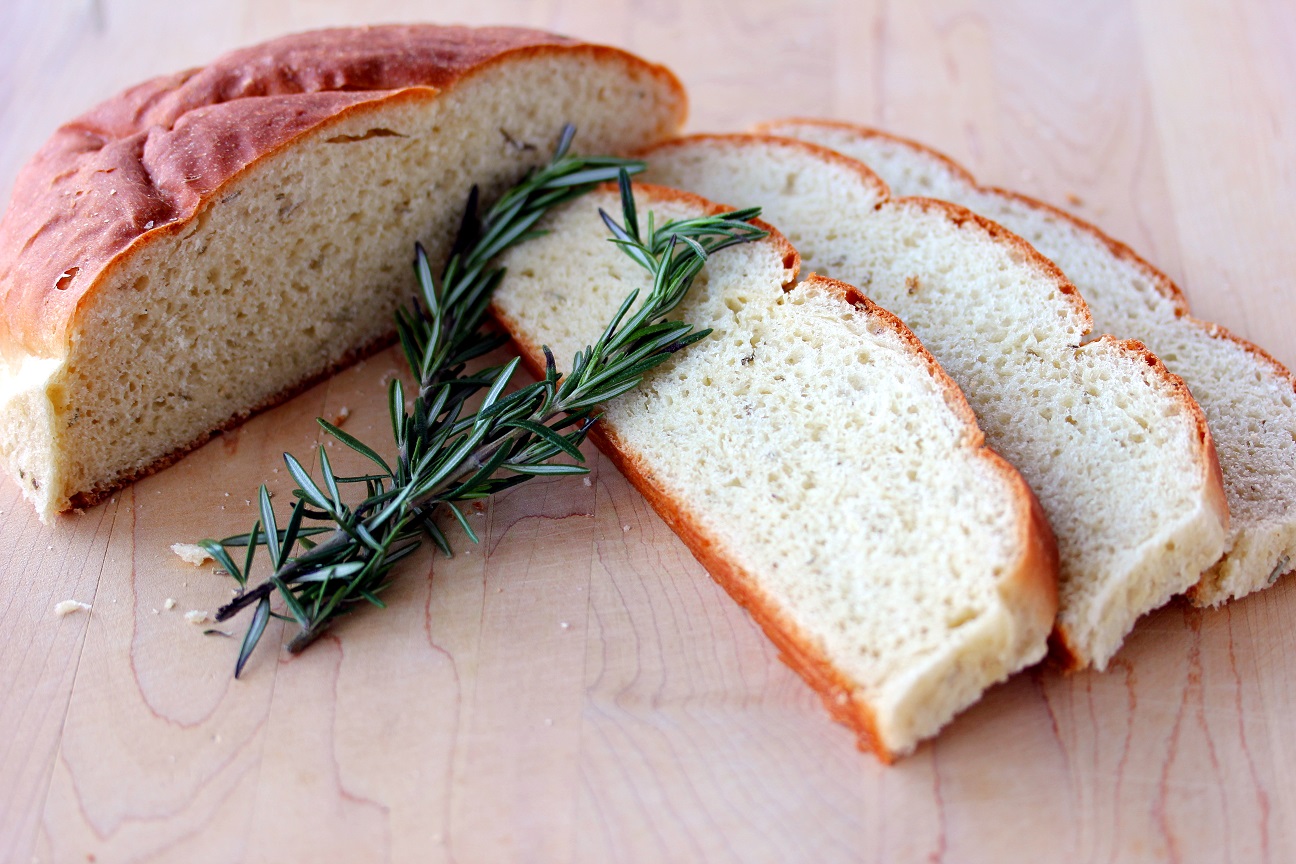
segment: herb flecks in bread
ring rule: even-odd
[[[394,311],[416,288],[404,261],[416,240],[438,261],[446,257],[467,192],[476,183],[489,200],[546,158],[563,123],[577,124],[584,152],[619,153],[672,135],[684,117],[684,91],[668,71],[624,52],[530,30],[419,25],[330,30],[296,35],[230,53],[205,67],[144,82],[58,130],[20,175],[0,233],[0,457],[43,517],[100,500],[115,487],[167,464],[252,413],[279,402],[335,369],[391,340]]]
[[[1231,518],[1226,554],[1187,592],[1192,602],[1211,606],[1262,589],[1287,572],[1296,556],[1296,401],[1296,378],[1270,355],[1219,326],[1190,316],[1187,300],[1170,278],[1092,225],[1038,201],[1011,192],[980,186],[969,173],[942,155],[919,144],[870,129],[824,121],[787,120],[766,125],[770,131],[818,143],[865,162],[899,194],[941,198],[966,206],[1023,236],[1064,270],[1084,296],[1095,319],[1095,332],[1139,339],[1187,384],[1206,416],[1219,458]]]
[[[1190,587],[1223,550],[1227,519],[1217,465],[1203,416],[1185,387],[1141,346],[1105,337],[1082,345],[1091,323],[1087,307],[1061,272],[1020,238],[962,208],[925,198],[892,198],[884,183],[859,162],[800,141],[762,136],[701,136],[665,143],[647,152],[649,178],[737,204],[761,200],[768,218],[800,246],[810,269],[859,283],[867,295],[901,317],[964,390],[991,445],[1020,469],[1039,497],[1059,542],[1061,569],[1057,648],[1066,663],[1104,667],[1140,616]]]
[[[715,255],[677,315],[712,333],[646,376],[644,384],[613,401],[590,434],[732,596],[747,608],[795,669],[819,692],[830,712],[855,730],[861,744],[889,761],[931,736],[995,682],[1043,657],[1056,606],[1056,551],[1047,526],[1021,476],[987,447],[963,396],[908,329],[849,285],[814,276],[797,283],[798,255],[778,235]],[[600,191],[547,217],[550,233],[505,255],[510,276],[495,297],[495,312],[536,368],[543,364],[542,343],[563,355],[591,341],[642,275],[632,262],[607,247],[597,211],[611,196]],[[691,195],[659,187],[637,186],[640,204],[677,219],[724,209]]]

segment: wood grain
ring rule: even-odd
[[[1109,672],[1064,678],[1036,669],[994,689],[933,742],[890,769],[861,754],[760,634],[609,464],[591,452],[591,484],[562,478],[514,488],[474,516],[484,543],[449,560],[425,554],[409,563],[386,612],[356,616],[300,658],[263,651],[238,683],[228,678],[238,641],[203,635],[182,613],[216,607],[230,594],[227,581],[174,559],[170,542],[247,529],[257,482],[285,491],[278,452],[307,453],[317,440],[313,418],[350,408],[349,431],[382,437],[382,379],[400,365],[389,351],[351,369],[83,515],[41,527],[8,480],[0,488],[0,861],[1077,861],[1296,861],[1296,745],[1288,733],[1296,706],[1296,587],[1292,580],[1214,612],[1173,604],[1142,621]],[[1181,282],[1196,309],[1295,364],[1292,238],[1296,225],[1296,8],[1289,3],[1051,2],[774,2],[456,0],[436,6],[443,21],[527,23],[615,43],[671,65],[691,89],[694,129],[732,129],[785,113],[819,114],[881,125],[948,151],[990,182],[1031,192],[1092,220],[1136,247]],[[0,7],[0,196],[6,197],[19,166],[59,122],[140,78],[196,64],[236,45],[309,26],[427,18],[425,3],[88,0]],[[94,609],[58,619],[52,606],[72,597]]]

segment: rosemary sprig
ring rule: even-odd
[[[628,175],[643,164],[604,157],[567,157],[572,131],[568,126],[552,161],[502,197],[478,224],[476,194],[471,195],[459,235],[438,287],[421,246],[414,261],[421,296],[397,317],[401,346],[420,387],[407,410],[404,386],[394,379],[388,391],[396,458],[390,465],[376,450],[320,418],[324,431],[371,462],[372,471],[355,477],[335,474],[324,447],[318,448],[320,483],[290,454],[283,454],[297,499],[282,529],[263,484],[259,491],[260,517],[248,534],[200,543],[245,589],[217,613],[218,622],[256,606],[235,665],[239,676],[272,616],[298,623],[289,651],[302,651],[338,618],[368,603],[378,606],[394,565],[414,551],[425,533],[444,554],[452,554],[449,539],[433,517],[448,510],[473,543],[479,540],[457,504],[482,498],[535,476],[588,473],[582,465],[557,461],[562,455],[583,463],[579,447],[597,418],[596,407],[637,386],[646,372],[708,334],[684,322],[662,320],[679,305],[711,252],[766,235],[747,222],[758,214],[756,208],[655,226],[651,212],[641,233]],[[546,346],[544,378],[505,395],[521,358],[466,376],[464,364],[503,343],[480,329],[490,296],[504,273],[487,265],[502,250],[535,234],[534,225],[544,212],[614,176],[620,183],[623,225],[602,213],[616,243],[653,276],[652,287],[636,310],[639,291],[629,295],[597,341],[574,356],[568,375],[560,375],[553,354]],[[257,550],[264,546],[273,572],[262,584],[247,588]],[[362,485],[365,495],[356,503],[345,502],[342,488]],[[476,413],[464,416],[465,400],[486,389]],[[271,597],[280,596],[285,612],[272,612]],[[244,546],[242,567],[229,552]]]

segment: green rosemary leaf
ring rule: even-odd
[[[292,617],[301,628],[305,629],[310,626],[309,617],[293,593],[283,581],[277,576],[272,576],[271,581],[277,589]]]
[[[421,295],[431,315],[436,316],[440,314],[440,304],[432,274],[430,263],[423,245],[419,242],[415,244],[415,254],[414,268]]]
[[[202,539],[197,545],[201,546],[207,553],[241,585],[246,585],[247,581],[245,573],[236,566],[224,547],[225,541],[219,542],[209,539]]]
[[[364,456],[383,470],[387,476],[394,476],[391,468],[381,456],[370,447],[323,418],[316,418],[319,425],[327,432],[351,449]]]
[[[583,462],[585,457],[576,446],[565,437],[560,435],[544,425],[528,420],[516,420],[507,422],[501,425],[509,426],[527,431],[559,450],[563,451],[579,462]]]
[[[637,243],[640,239],[637,211],[630,181],[630,175],[628,171],[619,171],[618,176],[618,185],[625,224],[624,229],[614,223],[610,227],[614,228],[614,234],[623,233]],[[604,212],[600,209],[600,215],[604,217],[605,224],[609,221]]]
[[[389,409],[394,439],[399,449],[404,449],[406,442],[404,420],[404,397],[403,386],[399,378],[393,378],[389,385]]]
[[[388,480],[391,476],[387,474],[366,474],[364,475],[335,475],[335,479],[338,483],[343,485],[347,484],[360,483],[372,484]]]
[[[479,411],[479,415],[489,409],[495,402],[508,384],[521,359],[520,357],[514,357],[500,372],[497,376],[495,382],[484,398]]]
[[[418,345],[412,331],[412,325],[406,321],[402,313],[397,314],[397,337],[407,361],[411,368],[418,369],[423,365],[424,348]]]
[[[560,135],[559,140],[556,146],[553,161],[556,162],[567,154],[574,139],[576,132],[576,127],[571,122],[563,125]]]
[[[215,542],[226,548],[247,546],[249,542],[263,545],[266,541],[266,535],[264,530],[258,530],[255,536],[246,533],[225,538]],[[325,527],[309,527],[300,529],[298,536],[301,537],[328,532],[333,529]],[[286,549],[289,545],[285,539],[285,531],[279,531],[280,545]],[[328,514],[320,513],[313,518],[327,519],[331,518]],[[297,498],[298,503],[304,503],[303,499]],[[310,516],[312,511],[306,511],[305,515]]]
[[[252,652],[260,641],[269,619],[270,603],[268,597],[263,597],[258,604],[247,632],[241,645],[235,669],[234,677],[237,679],[241,674]]]
[[[554,179],[548,184],[552,188],[567,187],[610,182],[618,178],[618,168],[612,167],[599,167],[573,172]]]
[[[242,571],[245,575],[251,573],[252,565],[256,550],[259,544],[250,542],[246,547],[246,552],[244,566]],[[250,533],[255,537],[260,530],[261,524],[258,519]]]
[[[276,565],[276,570],[283,565],[283,560],[291,553],[298,538],[303,533],[301,525],[305,509],[305,503],[303,499],[298,499],[291,512],[288,524],[280,540],[282,553]],[[327,529],[319,528],[307,529],[307,533],[321,533]]]
[[[511,464],[506,463],[503,467],[508,470],[521,474],[534,475],[573,475],[588,474],[591,470],[586,466],[563,464],[539,464],[535,465]]]
[[[381,600],[370,591],[361,590],[359,593],[362,597],[376,607],[384,609],[387,608],[386,603]]]
[[[498,236],[490,237],[491,243],[481,253],[483,258],[492,258],[509,246],[521,240],[523,235],[544,215],[544,211],[536,211],[522,216],[510,225],[506,231],[500,232]]]
[[[603,390],[590,393],[579,399],[566,403],[566,407],[577,409],[591,407],[604,403],[637,387],[640,381],[636,378],[607,388]]]
[[[453,552],[446,537],[439,527],[435,525],[430,516],[424,516],[422,520],[422,524],[425,531],[442,553],[448,557],[453,557]]]
[[[447,501],[446,505],[464,530],[470,541],[477,545],[481,542],[463,514],[453,502]]]
[[[391,565],[413,553],[422,545],[416,538],[410,542],[394,550],[389,550],[386,556],[386,564]]]
[[[289,453],[283,453],[285,462],[290,474],[300,490],[308,501],[326,513],[331,514],[334,508],[297,459]]]
[[[281,564],[281,549],[279,541],[280,536],[268,490],[265,484],[261,484],[259,491],[259,507],[261,515],[261,522],[265,529],[266,546],[270,557],[272,567],[277,570]],[[248,544],[249,551],[253,548],[255,544]]]
[[[346,562],[326,566],[293,578],[295,583],[308,583],[315,582],[322,583],[337,579],[348,579],[365,568],[365,562]]]
[[[483,485],[511,455],[508,448],[500,446],[495,451],[465,482],[446,493],[443,498],[447,503],[467,497]]]

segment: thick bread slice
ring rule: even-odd
[[[712,257],[678,316],[713,333],[650,374],[642,386],[609,404],[595,439],[733,597],[745,606],[838,719],[855,729],[861,744],[888,761],[939,729],[993,683],[1042,657],[1055,608],[1056,551],[1045,520],[1021,475],[985,446],[974,416],[956,387],[903,324],[848,285],[817,276],[792,285],[799,265],[795,251],[776,233],[762,241],[724,250]],[[549,234],[507,253],[508,276],[495,297],[495,311],[535,368],[542,368],[541,344],[550,346],[563,363],[595,339],[630,290],[648,290],[648,275],[609,242],[596,208],[617,212],[617,194],[608,190],[571,204],[548,219]],[[640,213],[652,209],[659,221],[720,212],[716,205],[672,190],[636,185]]]
[[[473,183],[488,197],[548,157],[564,123],[577,125],[576,150],[617,153],[670,136],[683,120],[685,96],[672,74],[624,52],[528,30],[414,26],[321,31],[288,37],[227,55],[206,67],[151,81],[125,92],[58,130],[19,176],[11,205],[0,225],[0,356],[0,455],[43,517],[99,499],[116,485],[158,468],[260,408],[273,404],[390,337],[393,311],[415,289],[409,262],[414,241],[422,239],[434,261],[444,256]]]
[[[861,127],[825,121],[789,120],[765,124],[766,131],[823,145],[865,162],[899,195],[920,195],[952,201],[994,220],[1022,236],[1061,267],[1087,300],[1098,332],[1139,339],[1185,382],[1205,413],[1217,449],[1231,518],[1226,554],[1187,593],[1198,605],[1215,605],[1270,585],[1296,561],[1296,378],[1270,355],[1215,324],[1191,317],[1185,297],[1167,276],[1094,226],[1039,201],[1007,191],[979,186],[968,172],[944,156],[917,143]]]
[[[886,186],[862,164],[811,144],[766,136],[714,136],[675,140],[648,151],[651,179],[744,206],[758,204],[802,252],[810,268],[857,283],[875,300],[901,316],[966,393],[990,444],[1019,468],[1038,496],[1057,536],[1061,557],[1060,605],[1056,645],[1064,663],[1103,669],[1139,616],[1192,585],[1222,552],[1228,517],[1206,422],[1184,385],[1139,344],[1105,337],[1081,346],[1091,323],[1084,303],[1056,267],[1014,234],[955,205],[923,198],[890,198]]]

